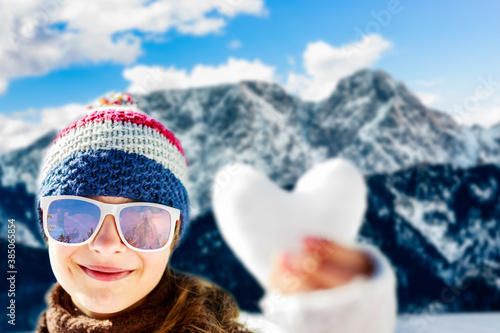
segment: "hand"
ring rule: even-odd
[[[327,240],[313,237],[305,237],[303,240],[304,248],[301,253],[293,255],[284,253],[278,254],[274,261],[270,279],[271,286],[283,295],[288,294],[332,288],[346,284],[353,278],[357,276],[370,276],[373,271],[373,266],[369,257],[362,252],[348,248]]]

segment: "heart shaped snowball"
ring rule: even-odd
[[[267,280],[271,274],[272,255],[279,250],[292,252],[300,250],[303,236],[317,236],[344,243],[353,242],[358,234],[367,206],[367,188],[363,177],[356,167],[346,160],[338,159],[331,159],[313,167],[299,179],[293,191],[283,190],[266,177],[267,176],[244,164],[232,164],[220,169],[214,180],[212,201],[214,215],[223,238],[242,263],[264,288],[269,288]]]

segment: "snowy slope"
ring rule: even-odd
[[[467,169],[462,169],[447,165],[416,167],[390,174],[375,175],[367,178],[370,190],[368,211],[362,233],[363,237],[367,242],[376,244],[391,257],[391,261],[398,269],[397,273],[400,292],[400,305],[409,312],[428,307],[436,306],[438,311],[447,311],[500,309],[500,167],[493,165],[482,165]],[[458,296],[451,302],[442,301],[432,305],[433,300],[442,300],[448,289],[459,289]]]
[[[311,111],[311,116],[316,119],[308,129],[310,142],[315,146],[328,146],[330,155],[339,155],[352,160],[367,173],[389,172],[421,163],[439,164],[448,163],[465,167],[475,165],[478,153],[463,136],[467,129],[459,126],[447,115],[427,108],[409,91],[404,84],[395,82],[390,76],[383,72],[365,70],[341,81],[330,98],[316,105]]]

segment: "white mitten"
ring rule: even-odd
[[[321,237],[342,243],[352,243],[358,234],[367,206],[367,189],[363,176],[351,163],[341,159],[331,159],[315,166],[300,178],[292,192],[283,190],[272,182],[263,174],[246,165],[240,164],[229,165],[219,170],[215,178],[212,201],[214,215],[223,238],[248,271],[254,276],[264,289],[269,290],[268,279],[271,272],[272,256],[278,251],[294,252],[300,250],[302,238],[307,235]]]

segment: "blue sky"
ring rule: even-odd
[[[1,0],[0,21],[9,22],[0,27],[3,40],[0,47],[0,115],[5,122],[0,131],[12,137],[23,130],[30,131],[30,139],[42,133],[29,126],[39,123],[47,125],[55,113],[71,113],[72,108],[87,104],[101,95],[113,91],[147,92],[151,89],[182,88],[215,84],[249,78],[278,82],[290,92],[308,100],[320,100],[328,95],[340,78],[366,67],[385,70],[397,80],[406,83],[428,106],[452,113],[454,105],[466,105],[467,117],[456,118],[464,123],[478,123],[487,126],[500,121],[500,19],[500,3],[493,1],[436,1],[421,0],[361,1],[343,2],[339,1],[191,0],[149,1],[131,0],[122,1],[119,9],[112,0],[91,1],[73,0],[25,0],[17,2]],[[485,80],[491,83],[489,93],[474,100],[474,95]],[[162,78],[144,86],[144,77],[154,69]],[[26,36],[13,52],[12,36]],[[70,116],[60,116],[61,121],[69,120]],[[12,142],[3,142],[9,148]]]

